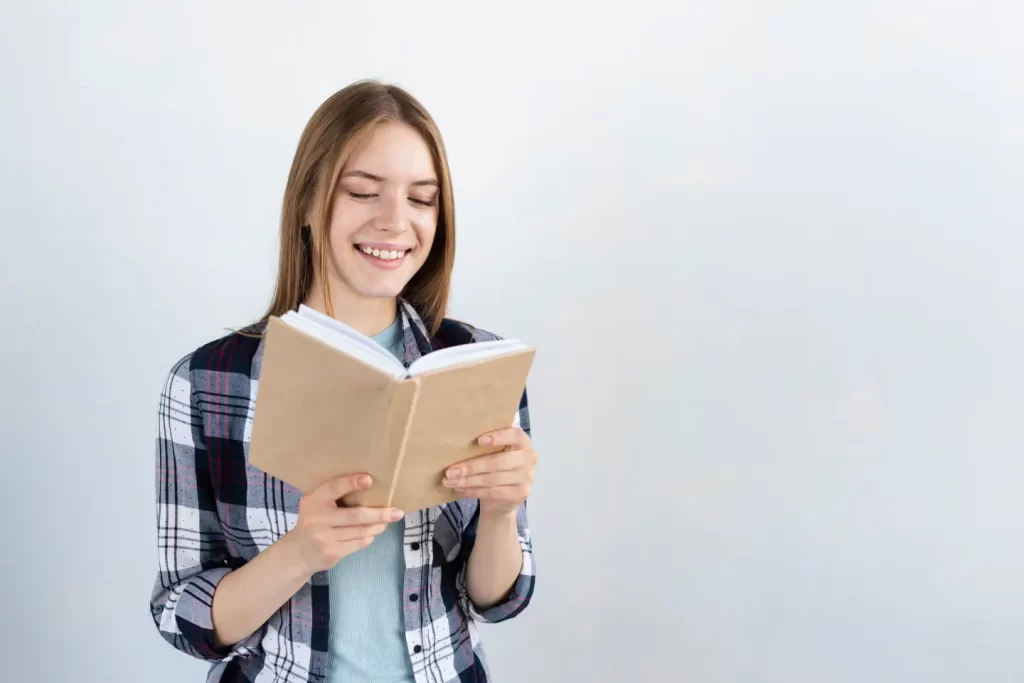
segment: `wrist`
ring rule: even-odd
[[[276,550],[284,575],[293,581],[303,583],[309,580],[316,572],[316,568],[310,566],[304,558],[300,545],[293,531],[287,532],[267,550]]]
[[[510,525],[514,527],[516,526],[518,506],[510,510],[506,509],[492,509],[485,506],[481,506],[479,523],[494,526]]]

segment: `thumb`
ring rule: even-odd
[[[367,488],[372,484],[372,478],[367,474],[363,473],[343,476],[328,480],[314,490],[310,496],[324,502],[334,503],[350,493]]]

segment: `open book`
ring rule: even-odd
[[[450,465],[497,449],[476,445],[476,439],[484,433],[513,424],[535,351],[518,340],[497,340],[450,347],[423,356],[407,367],[377,342],[341,322],[303,306],[269,320],[260,372],[249,454],[249,464],[307,493],[332,477],[361,472],[370,473],[374,485],[345,498],[350,505],[391,506],[411,511],[455,500],[458,495],[441,484],[444,470]]]

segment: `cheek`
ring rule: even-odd
[[[437,227],[437,221],[436,216],[432,219],[427,219],[421,222],[417,222],[414,227],[418,241],[423,248],[422,251],[423,254],[429,253],[430,249],[433,244],[435,238]]]
[[[348,203],[342,208],[342,200],[339,198],[334,207],[331,218],[330,238],[332,243],[337,246],[349,246],[350,239],[366,221],[365,212],[365,207]]]

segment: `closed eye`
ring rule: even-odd
[[[359,193],[348,191],[347,194],[354,199],[363,200],[374,198],[379,195],[375,193]],[[410,197],[409,200],[412,203],[422,207],[431,207],[435,205],[435,199],[425,200]]]

